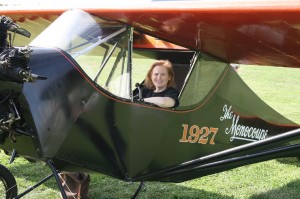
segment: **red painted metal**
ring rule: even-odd
[[[278,2],[269,0],[255,1],[190,1],[186,2],[178,1],[154,2],[129,4],[125,6],[100,4],[93,7],[94,8],[87,7],[83,9],[100,17],[116,20],[133,26],[155,37],[160,38],[190,49],[203,51],[230,62],[246,64],[252,64],[293,67],[300,67],[300,1],[288,1]],[[58,9],[18,10],[18,17],[15,10],[4,10],[3,14],[13,15],[15,20],[21,20],[25,18],[33,19],[36,16],[44,16],[50,18],[54,15],[58,15],[67,9]]]

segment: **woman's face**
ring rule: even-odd
[[[167,87],[168,81],[170,80],[170,76],[169,75],[166,67],[159,65],[158,65],[154,67],[152,71],[151,79],[156,89],[154,90],[157,92],[159,92],[165,90]]]

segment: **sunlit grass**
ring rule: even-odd
[[[245,166],[231,170],[176,184],[176,183],[145,182],[146,187],[139,195],[141,199],[160,198],[169,199],[173,198],[192,199],[196,198],[235,199],[297,199],[300,195],[300,162],[295,158],[287,158],[268,161]],[[288,118],[300,124],[300,69],[282,68],[251,66],[242,66],[239,71],[240,75],[255,92],[272,107]],[[94,199],[100,199],[109,198],[113,199],[126,198],[130,198],[138,187],[139,183],[129,183],[118,180],[99,174],[91,174],[90,196]],[[9,165],[7,164],[9,157],[2,152],[0,154],[0,161],[6,165],[14,174],[18,182],[20,192],[25,191],[25,188],[33,185],[51,172],[49,168],[43,163],[31,163],[22,158],[17,158],[13,164]],[[57,186],[53,178],[23,198],[29,199],[52,198],[60,198]]]
[[[240,68],[239,73],[243,79],[248,85],[251,88],[255,91],[255,93],[265,101],[273,108],[288,118],[295,122],[299,124],[300,122],[300,112],[299,108],[300,100],[300,70],[297,68],[270,67],[265,66],[245,66]]]

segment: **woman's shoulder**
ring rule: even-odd
[[[144,88],[143,86],[142,91],[143,98],[151,97],[153,94],[153,90],[145,87]]]
[[[166,90],[166,92],[174,92],[179,93],[179,92],[176,88],[172,87],[168,87]]]

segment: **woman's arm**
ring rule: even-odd
[[[167,108],[169,108],[174,107],[175,103],[175,100],[173,98],[169,97],[151,97],[149,98],[144,98],[144,101],[147,102],[155,104],[160,107]]]

